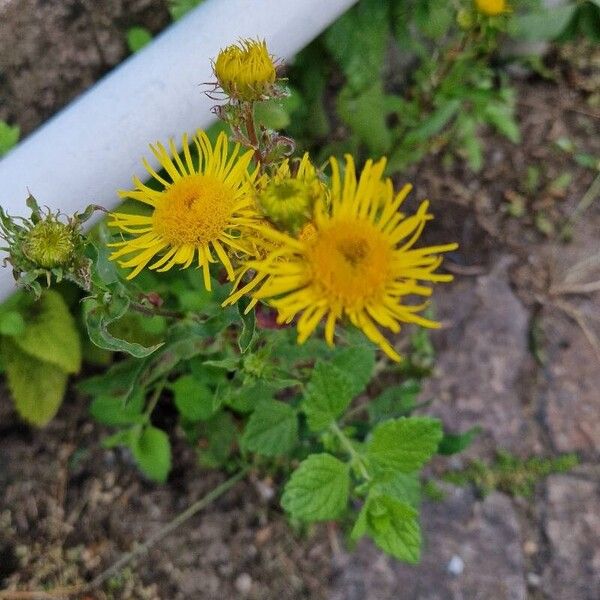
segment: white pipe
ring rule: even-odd
[[[11,215],[26,215],[25,200],[29,189],[41,204],[70,214],[94,202],[110,208],[118,202],[115,190],[130,186],[132,175],[144,176],[145,172],[139,163],[142,156],[150,158],[147,143],[181,135],[209,125],[213,118],[209,110],[214,103],[206,97],[200,84],[213,80],[210,61],[221,48],[244,37],[265,38],[273,55],[289,60],[357,0],[207,0],[183,19],[169,27],[148,46],[124,62],[22,142],[0,161],[0,199],[2,207]],[[0,301],[15,288],[10,269],[0,269]]]

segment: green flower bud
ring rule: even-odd
[[[39,221],[26,235],[23,246],[23,251],[27,258],[40,267],[48,269],[61,266],[66,267],[72,262],[77,241],[75,232],[71,226],[52,219]]]
[[[326,188],[319,178],[318,172],[312,164],[306,152],[297,165],[297,169],[292,171],[289,160],[285,160],[272,175],[265,175],[259,180],[256,195],[256,201],[259,208],[268,219],[278,227],[295,235],[301,230],[304,225],[312,219],[314,206],[319,199],[325,200],[326,194]]]
[[[260,207],[264,213],[271,221],[285,230],[296,231],[302,227],[311,217],[314,204],[320,190],[312,183],[291,178],[280,181],[271,180],[259,194],[257,199]]]
[[[75,283],[84,289],[89,291],[91,278],[91,259],[86,256],[85,248],[87,242],[81,231],[81,227],[93,214],[97,210],[104,210],[95,205],[89,205],[83,213],[76,213],[61,222],[61,212],[42,211],[34,197],[30,195],[26,203],[31,212],[30,218],[13,218],[0,207],[0,239],[5,241],[7,245],[0,247],[9,255],[6,260],[11,265],[17,284],[32,292],[38,297],[41,293],[41,287],[38,279],[44,279],[49,287],[53,279],[58,282],[65,278]]]

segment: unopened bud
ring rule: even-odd
[[[316,170],[309,160],[308,154],[305,154],[301,161],[295,174],[292,174],[287,159],[272,177],[265,176],[259,184],[259,189],[257,193],[257,204],[265,216],[277,226],[294,234],[298,233],[306,223],[312,219],[314,206],[318,199],[325,197],[325,188],[318,176]]]
[[[61,266],[68,266],[72,262],[78,235],[71,226],[49,218],[50,219],[40,221],[26,234],[23,245],[23,251],[26,257],[38,266],[48,269]]]
[[[269,53],[265,41],[252,40],[242,40],[239,44],[231,45],[220,51],[213,65],[213,69],[219,85],[227,95],[236,100],[243,101],[257,101],[269,98],[274,88],[277,77],[275,63]]]

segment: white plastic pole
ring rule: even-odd
[[[357,0],[207,0],[183,19],[169,27],[148,46],[123,63],[27,138],[0,161],[0,204],[10,215],[26,215],[25,201],[29,189],[41,204],[70,214],[94,202],[110,208],[118,202],[115,190],[130,186],[132,175],[145,176],[139,160],[143,156],[149,158],[148,143],[173,137],[180,139],[182,134],[209,125],[213,118],[209,108],[214,104],[203,92],[202,83],[211,81],[213,77],[209,61],[223,47],[244,37],[265,38],[273,55],[286,59],[291,58]],[[10,269],[0,269],[0,301],[15,288]]]

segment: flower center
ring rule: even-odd
[[[228,226],[235,202],[233,191],[221,181],[210,175],[197,174],[187,176],[179,180],[164,191],[162,201],[156,206],[153,216],[153,227],[155,232],[171,245],[193,244],[198,245],[216,240]]]
[[[371,299],[381,297],[390,275],[393,254],[390,244],[381,233],[369,221],[339,220],[321,230],[310,240],[307,254],[315,283],[321,286],[324,294],[344,307],[358,309]]]

